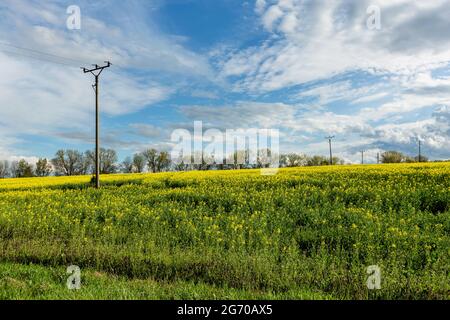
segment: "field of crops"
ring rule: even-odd
[[[172,173],[137,175],[115,175],[104,177],[104,187],[99,191],[89,187],[89,177],[0,180],[0,298],[127,299],[195,298],[258,299],[450,299],[450,164],[430,164],[359,166],[283,169],[276,176],[261,176],[259,170]],[[66,285],[66,267],[77,264],[82,270],[82,286],[80,290],[67,290]],[[381,290],[367,289],[367,266],[378,265],[381,271]]]

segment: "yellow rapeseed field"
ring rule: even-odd
[[[173,283],[180,281],[205,284],[223,290],[219,297],[224,298],[233,290],[264,293],[269,297],[284,294],[284,298],[296,298],[297,289],[314,294],[308,297],[346,299],[401,298],[448,299],[450,290],[449,264],[450,250],[450,163],[373,165],[282,169],[275,176],[261,176],[259,170],[248,170],[115,175],[102,176],[103,187],[99,190],[89,187],[90,176],[0,180],[0,263],[57,267],[73,265],[130,280],[143,279]],[[381,290],[367,289],[367,267],[377,265],[382,273]],[[15,290],[3,282],[0,268],[0,290],[8,297],[8,290]],[[96,295],[103,296],[100,286]]]

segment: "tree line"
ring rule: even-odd
[[[238,151],[233,154],[231,161],[224,159],[220,164],[205,156],[201,156],[202,164],[195,164],[191,161],[172,161],[168,152],[149,149],[126,158],[119,164],[116,150],[101,148],[100,153],[100,174],[133,173],[175,171],[208,170],[225,170],[240,169],[263,168],[268,166],[266,162],[258,156],[255,164],[250,164],[248,151]],[[93,174],[95,170],[95,152],[90,150],[83,153],[76,150],[58,150],[53,159],[40,158],[34,165],[23,159],[16,161],[0,161],[0,178],[14,177],[15,178],[57,176],[69,176]],[[281,154],[279,158],[279,167],[321,166],[330,165],[330,158],[318,155],[311,156],[297,153]],[[428,158],[424,156],[418,157],[409,157],[397,151],[388,151],[381,154],[381,163],[396,163],[427,162]],[[345,161],[338,157],[333,157],[333,165],[344,165]],[[264,154],[270,155],[270,150],[265,150]]]
[[[430,160],[425,156],[423,155],[412,157],[403,154],[403,153],[396,151],[386,151],[388,152],[384,152],[381,156],[381,162],[384,163],[408,163],[423,162],[427,162]]]

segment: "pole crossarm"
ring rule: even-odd
[[[105,61],[106,65],[102,66],[100,66],[96,64],[92,65],[96,68],[90,69],[88,69],[83,67],[80,69],[82,69],[84,73],[90,73],[97,77],[103,72],[103,70],[112,66],[111,62],[107,61]],[[95,73],[96,72],[98,73]]]

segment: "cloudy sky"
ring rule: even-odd
[[[361,150],[366,150],[366,157],[373,162],[377,152],[394,149],[413,155],[417,155],[417,139],[422,139],[424,153],[432,159],[450,159],[450,0],[191,0],[67,1],[1,0],[0,6],[0,159],[52,157],[59,148],[91,149],[93,145],[94,129],[94,94],[91,86],[93,79],[81,71],[80,67],[109,60],[114,64],[101,75],[102,146],[116,148],[121,158],[149,147],[171,149],[170,135],[176,128],[192,128],[194,121],[203,121],[204,126],[221,129],[250,128],[273,128],[281,131],[281,150],[326,155],[328,146],[324,136],[335,135],[334,151],[349,162],[359,162]],[[81,11],[81,29],[69,29],[67,7],[77,5]]]

